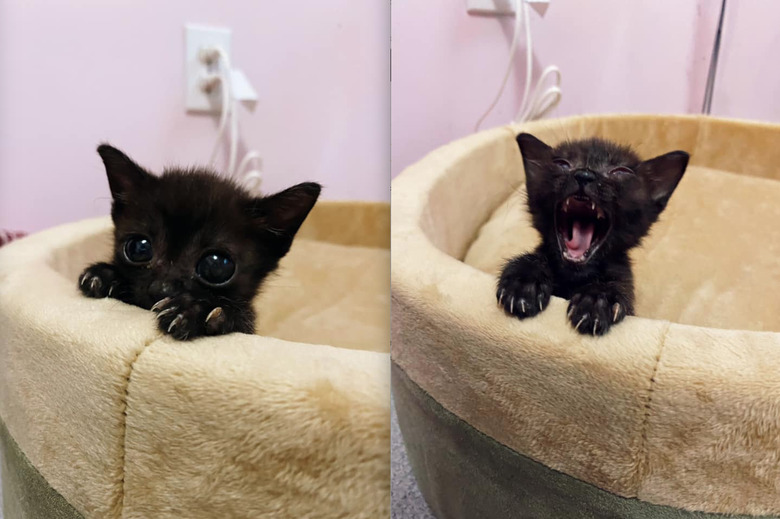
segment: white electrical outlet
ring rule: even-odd
[[[515,9],[515,0],[466,0],[466,6],[469,14],[488,15],[509,16],[514,15]],[[544,15],[549,5],[550,0],[521,0],[530,4],[540,15]]]
[[[209,47],[219,47],[230,57],[231,32],[229,29],[208,27],[187,24],[185,28],[185,75],[186,79],[185,106],[188,111],[194,111],[214,113],[219,113],[221,108],[221,94],[217,88],[210,93],[203,89],[203,80],[213,74],[216,70],[216,66],[207,64],[202,61],[199,55],[200,50]]]

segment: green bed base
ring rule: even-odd
[[[2,493],[3,519],[83,519],[83,516],[54,489],[50,486],[46,480],[30,462],[11,436],[2,420],[0,420],[0,448],[2,460]]]
[[[673,519],[754,519],[758,516],[736,516],[687,511],[619,496],[547,467],[495,441],[445,409],[416,383],[394,362],[392,368],[392,386],[399,423],[407,450],[411,467],[422,493],[433,512],[440,519],[507,518],[516,519]],[[768,519],[779,519],[775,517],[761,516]]]

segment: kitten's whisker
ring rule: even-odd
[[[151,307],[151,310],[155,312],[159,311],[161,308],[171,301],[171,297],[166,297],[160,300]]]

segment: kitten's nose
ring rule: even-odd
[[[596,180],[596,177],[594,173],[588,170],[584,169],[580,169],[574,172],[574,177],[578,182],[580,184],[584,186],[585,185]]]

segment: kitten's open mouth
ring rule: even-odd
[[[602,243],[610,228],[610,220],[605,211],[589,198],[579,195],[575,195],[567,198],[559,205],[556,214],[556,224],[559,243],[564,259],[576,263],[584,263],[591,257]]]

